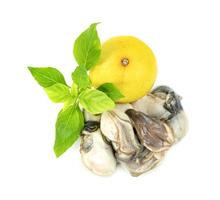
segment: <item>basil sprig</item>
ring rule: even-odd
[[[72,78],[73,82],[72,87],[68,86],[61,72],[55,68],[51,67],[27,67],[39,85],[43,87],[50,100],[56,103],[63,103],[64,105],[58,115],[56,122],[56,135],[54,147],[54,151],[57,157],[61,155],[69,148],[70,148],[79,137],[84,125],[84,118],[82,108],[91,113],[92,114],[99,114],[112,109],[115,107],[115,101],[123,97],[120,91],[111,83],[106,83],[95,89],[92,85],[87,71],[96,65],[99,60],[101,52],[101,43],[96,28],[98,23],[94,23],[87,29],[79,35],[74,44],[73,53],[78,65],[72,73]]]

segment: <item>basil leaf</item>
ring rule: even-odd
[[[75,97],[78,95],[78,86],[74,83],[73,82],[71,89],[71,94],[74,98]]]
[[[115,101],[120,99],[120,98],[124,97],[124,96],[114,84],[110,83],[105,83],[103,84],[97,88],[99,90],[103,92],[108,95],[111,99]]]
[[[72,96],[66,100],[65,101],[63,106],[63,110],[67,110],[65,109],[69,108],[69,106],[74,106],[76,103],[77,97],[74,97]]]
[[[86,89],[81,93],[79,97],[79,101],[82,107],[89,112],[93,114],[98,114],[112,109],[115,107],[115,103],[104,93],[98,90],[92,89]]]
[[[57,83],[61,83],[65,85],[67,85],[65,81],[64,77],[57,69],[50,67],[45,67],[41,68],[37,67],[28,67],[28,68],[32,75],[39,84],[43,87],[49,87]]]
[[[101,53],[101,45],[99,37],[96,29],[97,23],[93,23],[95,24],[91,24],[89,28],[87,29],[82,33],[80,35],[76,40],[74,44],[74,47],[73,52],[76,60],[79,66],[83,66],[84,67],[88,70],[89,69],[97,63]]]
[[[71,98],[71,96],[70,92],[69,87],[65,85],[60,83],[57,83],[49,87],[45,88],[44,89],[51,101],[55,102],[56,103],[63,102]]]
[[[87,71],[84,67],[80,66],[76,68],[72,74],[72,78],[75,84],[77,84],[79,88],[86,88],[91,85],[91,83],[89,77],[87,73]]]
[[[79,107],[71,106],[70,105],[67,109],[63,110],[62,109],[58,115],[56,123],[56,136],[54,148],[54,151],[57,157],[58,157],[63,154],[66,150],[72,146],[75,141],[79,138],[80,134],[81,131],[84,125],[84,120],[83,115]]]

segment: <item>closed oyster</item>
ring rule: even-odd
[[[101,123],[100,127],[103,135],[107,138],[107,140],[111,142],[114,149],[116,153],[117,159],[125,161],[130,159],[132,157],[137,154],[141,147],[134,133],[133,128],[130,121],[128,117],[124,112],[126,110],[130,108],[132,108],[130,104],[118,104],[115,109],[111,111],[105,112],[101,115]]]
[[[85,166],[93,172],[98,175],[105,176],[111,175],[115,170],[116,168],[116,160],[114,156],[113,150],[110,144],[108,144],[106,140],[103,137],[99,128],[99,117],[93,116],[89,113],[85,113],[85,117],[87,121],[86,121],[84,130],[82,131],[81,138],[80,151],[82,160]],[[88,120],[91,119],[93,120]]]
[[[135,110],[141,111],[142,112],[148,115],[148,116],[156,118],[166,122],[169,127],[171,128],[174,135],[176,141],[179,141],[186,133],[188,129],[188,121],[182,106],[181,103],[181,97],[174,92],[170,87],[164,86],[160,86],[156,88],[150,93],[132,104]]]
[[[173,135],[169,127],[163,122],[157,119],[152,118],[145,114],[139,111],[137,111],[133,109],[128,109],[125,113],[128,115],[135,129],[140,142],[144,146],[151,151],[155,152],[159,152],[163,151],[168,150],[173,143],[174,141]]]

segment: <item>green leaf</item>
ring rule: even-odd
[[[96,29],[97,23],[93,23],[95,24],[91,24],[89,28],[87,29],[82,33],[80,35],[76,40],[74,44],[74,47],[73,52],[76,60],[79,66],[82,66],[86,68],[87,70],[94,66],[98,61],[101,53],[101,45],[99,37]]]
[[[56,123],[56,136],[54,148],[54,151],[57,157],[58,157],[63,154],[66,150],[72,146],[75,141],[79,138],[80,134],[81,131],[84,125],[84,120],[83,115],[79,107],[71,106],[70,105],[67,109],[63,110],[62,109],[58,115]]]
[[[71,89],[71,94],[73,97],[77,97],[78,93],[78,86],[74,83],[73,82]]]
[[[89,112],[93,114],[98,114],[112,109],[115,107],[115,103],[104,93],[98,90],[92,89],[85,89],[79,96],[79,101],[82,107],[88,111]]]
[[[43,87],[49,87],[57,83],[61,83],[65,85],[67,85],[65,81],[64,77],[61,72],[60,73],[57,69],[50,67],[41,67],[43,68],[37,67],[28,67],[28,68],[32,75],[39,84]]]
[[[51,101],[55,102],[56,103],[63,102],[71,98],[70,90],[68,86],[65,85],[60,83],[57,83],[49,87],[43,89],[46,91],[46,92]]]
[[[91,83],[89,77],[87,73],[87,71],[84,67],[80,66],[76,68],[72,74],[72,78],[74,82],[75,83],[77,84],[79,88],[86,88],[91,85]]]
[[[63,106],[63,110],[67,110],[65,109],[69,108],[69,106],[74,106],[76,103],[77,97],[74,97],[72,96],[66,100],[65,101]]]
[[[111,99],[115,101],[120,99],[120,98],[124,97],[124,96],[114,84],[110,83],[105,83],[103,84],[97,88],[99,90],[103,92],[108,95]]]

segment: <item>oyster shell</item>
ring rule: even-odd
[[[100,117],[94,116],[90,115],[92,114],[85,113],[85,117],[87,121],[86,121],[84,130],[82,131],[81,138],[80,151],[82,160],[85,166],[90,170],[96,174],[102,176],[106,176],[110,175],[115,171],[116,167],[116,159],[115,159],[113,150],[110,144],[108,144],[104,137],[103,137],[99,128],[99,122],[95,120],[100,120]]]
[[[174,142],[174,138],[172,133],[169,127],[163,122],[157,119],[152,118],[145,114],[139,111],[137,111],[133,109],[128,109],[125,113],[128,115],[135,129],[138,136],[139,140],[143,146],[144,146],[151,151],[155,152],[159,152],[164,151],[169,149],[170,147]]]
[[[156,118],[166,122],[167,125],[172,129],[175,139],[175,141],[179,141],[186,133],[188,129],[188,121],[185,113],[181,104],[181,97],[174,92],[170,87],[166,86],[160,86],[156,88],[150,93],[132,104],[135,110],[141,111],[142,112],[148,115],[148,116]]]

